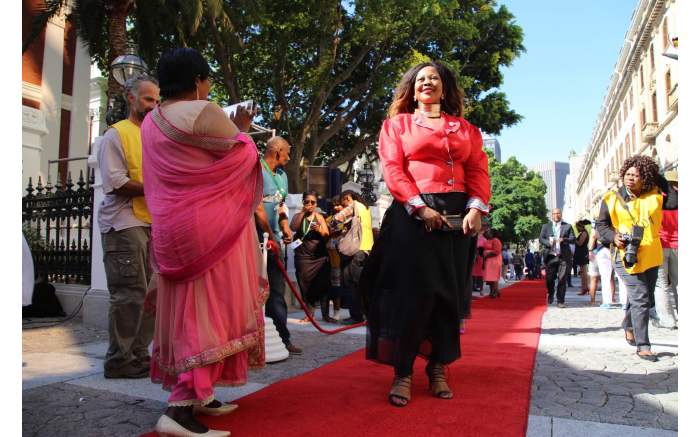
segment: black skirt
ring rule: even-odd
[[[476,250],[476,238],[466,236],[460,231],[445,232],[439,231],[426,232],[423,222],[409,215],[402,204],[395,201],[386,212],[379,235],[365,264],[358,289],[361,296],[368,323],[366,357],[371,360],[394,366],[401,377],[410,374],[415,357],[419,355],[446,364],[460,358],[459,325],[460,319],[470,317],[471,289],[470,277]],[[462,211],[466,205],[466,197],[461,205]]]

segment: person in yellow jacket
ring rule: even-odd
[[[105,196],[98,211],[98,222],[102,239],[103,259],[110,298],[108,322],[109,346],[105,357],[104,374],[105,378],[142,378],[149,376],[150,360],[148,348],[153,338],[155,317],[143,308],[151,275],[149,247],[151,218],[144,197],[142,166],[141,124],[147,114],[158,104],[160,91],[155,79],[145,76],[138,76],[125,83],[125,96],[129,106],[128,118],[112,125],[103,136],[98,149],[98,162]]]
[[[349,309],[350,317],[339,322],[346,325],[364,322],[360,299],[356,291],[364,264],[374,244],[371,211],[364,203],[362,196],[353,190],[346,190],[341,193],[341,203],[344,209],[333,215],[330,228],[335,229],[341,224],[350,225],[349,221],[357,214],[362,229],[359,250],[352,256],[341,255],[341,265],[342,275],[347,297],[350,302]]]
[[[659,167],[651,157],[636,155],[625,160],[619,173],[624,185],[617,190],[606,193],[603,197],[596,226],[600,242],[607,246],[611,246],[611,255],[614,267],[627,289],[627,302],[623,302],[625,314],[622,324],[626,340],[629,344],[637,347],[637,356],[648,361],[658,361],[657,357],[651,350],[648,329],[651,309],[654,305],[653,295],[659,266],[662,262],[663,254],[659,234],[662,219],[663,197],[658,186],[659,176]]]

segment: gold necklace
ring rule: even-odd
[[[418,101],[418,106],[417,110],[423,115],[429,118],[441,118],[441,107],[440,103],[426,104]]]

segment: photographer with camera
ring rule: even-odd
[[[636,155],[625,160],[619,173],[624,185],[615,191],[604,194],[596,227],[602,244],[611,246],[611,254],[614,268],[627,289],[627,302],[623,302],[625,313],[622,325],[627,343],[637,346],[637,355],[644,360],[655,362],[659,359],[651,350],[648,332],[650,310],[654,305],[653,295],[658,273],[658,268],[664,258],[659,233],[662,220],[663,199],[659,185],[659,167],[651,157]]]

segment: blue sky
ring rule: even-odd
[[[633,13],[638,0],[588,0],[584,2],[569,0],[501,0],[498,4],[503,4],[515,16],[515,20],[523,29],[526,52],[516,59],[510,67],[503,69],[504,79],[501,90],[505,92],[512,108],[525,117],[519,124],[503,130],[498,138],[501,145],[502,160],[514,155],[521,162],[528,166],[551,160],[568,161],[569,150],[584,151],[589,141]]]

